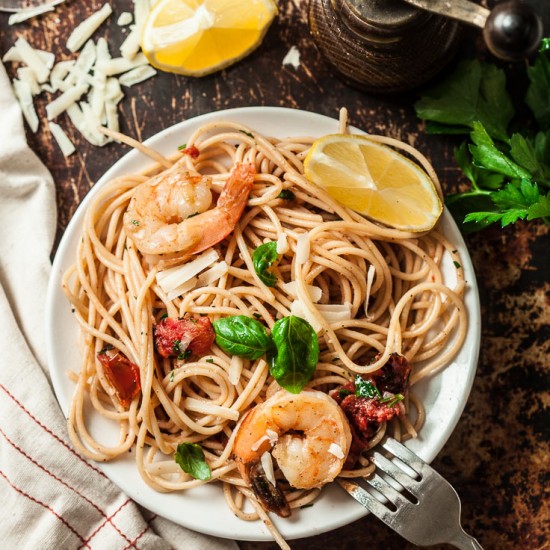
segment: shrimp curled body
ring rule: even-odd
[[[281,490],[269,480],[262,465],[262,455],[270,451],[283,475],[292,487],[303,489],[319,488],[331,481],[341,472],[351,445],[351,434],[348,421],[343,411],[329,395],[317,390],[305,390],[297,395],[281,390],[264,402],[251,409],[243,419],[238,429],[234,444],[233,453],[241,476],[252,489],[263,507],[284,517],[290,516],[290,509]]]
[[[255,170],[251,164],[237,164],[227,180],[214,208],[210,208],[212,202],[211,179],[207,176],[189,172],[181,160],[168,169],[137,186],[124,217],[124,227],[127,234],[143,254],[155,255],[180,253],[195,254],[203,251],[219,242],[232,232],[244,209],[254,180]]]

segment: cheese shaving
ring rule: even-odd
[[[270,452],[266,452],[262,454],[260,459],[262,467],[266,476],[267,480],[274,486],[276,485],[276,482],[274,470],[272,458]]]
[[[20,54],[19,50],[16,46],[12,46],[5,54],[2,59],[3,62],[24,62],[24,61]],[[34,49],[35,53],[39,56],[48,69],[52,68],[55,62],[55,56],[53,53],[44,51],[45,50]]]
[[[19,37],[14,45],[17,48],[20,58],[34,73],[38,82],[43,84],[48,79],[50,70],[43,59],[30,45],[24,38]]]
[[[131,60],[136,56],[140,49],[140,44],[144,26],[150,10],[150,5],[149,0],[134,0],[134,18],[135,24],[130,27],[131,31],[121,46],[120,51],[122,57]]]
[[[33,96],[41,93],[42,89],[36,78],[35,73],[28,67],[18,67],[17,71],[18,80],[26,82],[29,86]]]
[[[364,308],[366,317],[369,318],[368,311],[368,307],[370,300],[370,296],[376,270],[374,265],[372,264],[368,267],[367,278],[367,284],[365,302]]]
[[[8,20],[8,24],[11,25],[17,24],[25,21],[29,19],[40,15],[54,10],[54,7],[50,5],[44,5],[33,8],[25,9],[14,13],[10,16]]]
[[[131,60],[121,57],[113,58],[107,61],[98,64],[98,69],[102,71],[106,76],[111,76],[123,73],[140,66],[148,64],[148,60],[143,53],[140,53]]]
[[[64,156],[67,157],[74,153],[75,149],[74,144],[70,140],[63,130],[59,125],[55,123],[50,121],[48,124],[50,130],[52,134],[60,148]]]
[[[124,74],[119,78],[119,82],[123,85],[129,87],[142,82],[156,75],[157,71],[153,67],[149,65],[144,65],[135,68]]]
[[[81,84],[73,87],[64,92],[46,106],[46,111],[48,120],[52,120],[64,112],[78,101],[82,95],[88,91],[89,87],[90,86]]]
[[[322,297],[322,290],[320,287],[312,285],[306,285],[307,291],[312,302],[317,303]],[[289,294],[295,298],[299,297],[298,296],[298,281],[291,281],[282,285],[283,289]]]
[[[310,248],[309,233],[302,233],[297,236],[296,243],[296,252],[295,259],[297,264],[300,265],[306,263],[309,258],[310,252]]]
[[[75,28],[70,35],[66,45],[69,50],[74,53],[79,50],[101,25],[112,13],[112,7],[108,4],[104,4],[101,9],[95,12]]]
[[[121,13],[117,20],[117,25],[120,26],[126,26],[133,22],[133,17],[131,13],[129,12],[124,12],[122,13]]]
[[[39,120],[34,107],[32,93],[30,86],[26,82],[15,79],[13,82],[13,86],[14,92],[22,111],[24,117],[33,133],[37,132],[39,125]]]
[[[284,254],[289,251],[288,236],[286,232],[283,232],[279,234],[278,239],[276,243],[276,248],[277,254]]]
[[[163,291],[168,293],[175,289],[192,278],[211,265],[219,259],[218,252],[214,248],[203,253],[194,260],[185,264],[171,268],[158,272],[156,276],[157,282]]]
[[[243,366],[243,359],[236,355],[232,355],[228,372],[228,379],[231,384],[236,385],[239,381],[242,372]]]
[[[211,284],[218,280],[229,271],[229,266],[225,261],[221,261],[212,266],[211,268],[205,271],[199,276],[198,280],[199,286],[206,286]]]

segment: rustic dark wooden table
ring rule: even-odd
[[[550,321],[550,242],[548,226],[519,223],[504,230],[494,228],[466,239],[477,272],[483,319],[480,361],[470,398],[458,426],[433,464],[453,485],[462,498],[464,527],[488,549],[541,549],[549,544],[548,469],[548,385]],[[348,86],[334,75],[313,44],[308,31],[306,0],[279,0],[279,14],[260,48],[235,66],[200,80],[159,73],[156,77],[128,90],[120,106],[121,130],[141,141],[180,121],[211,111],[242,106],[280,106],[298,108],[336,117],[340,106],[348,107],[353,124],[368,131],[383,133],[412,143],[430,157],[448,192],[464,183],[452,157],[455,139],[425,135],[412,107],[414,92],[400,97],[375,97]],[[57,184],[58,241],[81,199],[108,168],[127,151],[124,146],[112,144],[100,149],[89,144],[66,125],[78,152],[65,159],[42,123],[39,133],[27,135],[31,147],[49,168]],[[0,54],[4,54],[18,36],[25,36],[33,46],[54,52],[58,60],[71,57],[64,44],[74,25],[103,4],[102,0],[70,0],[50,14],[10,28],[5,14],[0,14]],[[296,549],[414,548],[374,518],[367,517],[341,529],[290,543]],[[116,15],[100,31],[112,45],[122,43],[123,32],[115,20],[122,11],[131,11],[131,0],[118,0],[112,3]],[[301,54],[299,68],[281,64],[291,46],[296,46]],[[241,550],[268,550],[276,547],[275,543],[239,542]],[[46,97],[38,101],[38,115],[44,121]],[[469,40],[477,43],[478,52],[483,50],[477,33],[468,33]],[[13,67],[6,66],[13,77]]]

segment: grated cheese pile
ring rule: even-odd
[[[34,98],[46,92],[54,96],[46,106],[47,126],[65,157],[75,152],[75,147],[57,119],[65,112],[72,124],[89,143],[98,146],[105,146],[110,140],[97,128],[104,126],[115,131],[119,130],[118,104],[125,98],[121,86],[130,87],[156,75],[156,71],[140,51],[139,37],[151,7],[150,0],[134,0],[134,13],[125,12],[120,14],[117,24],[128,26],[130,31],[120,47],[120,56],[112,57],[106,38],[100,37],[94,42],[92,36],[114,12],[108,2],[74,28],[67,41],[67,50],[78,55],[73,59],[56,61],[53,53],[33,48],[23,37],[19,37],[15,43],[3,56],[2,61],[20,64],[12,84],[15,95],[31,131],[35,134],[39,129],[40,121],[36,112]],[[10,20],[10,25],[44,12],[39,10]]]

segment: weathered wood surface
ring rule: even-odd
[[[505,230],[493,229],[468,238],[468,245],[477,271],[483,314],[482,345],[478,371],[466,409],[450,440],[433,464],[455,487],[463,500],[463,526],[476,535],[486,549],[539,549],[549,543],[548,502],[544,498],[548,480],[548,383],[550,320],[550,240],[543,224],[518,224]],[[299,108],[336,117],[340,106],[349,108],[352,123],[370,132],[387,134],[413,143],[431,159],[447,192],[463,183],[451,155],[457,140],[424,135],[412,108],[415,94],[391,98],[370,96],[343,83],[331,71],[317,51],[308,33],[306,1],[280,0],[280,13],[260,48],[236,66],[200,80],[163,73],[129,90],[120,107],[122,132],[143,140],[182,120],[216,110],[242,106],[263,105]],[[50,170],[57,184],[58,241],[79,202],[109,166],[126,152],[126,147],[113,143],[101,149],[90,145],[62,117],[61,122],[76,145],[78,152],[65,160],[42,122],[39,133],[28,135],[30,145]],[[88,2],[70,0],[53,13],[15,27],[8,27],[6,14],[0,14],[0,54],[4,54],[19,35],[26,37],[33,46],[55,52],[58,60],[71,57],[64,44],[73,26],[104,3],[99,0]],[[292,547],[301,550],[373,548],[414,548],[370,516],[348,526],[316,537],[293,541]],[[115,23],[120,12],[132,9],[130,0],[121,0],[113,5],[115,14],[99,33],[108,38],[113,55],[126,34]],[[299,68],[281,64],[291,46],[297,46],[301,55]],[[267,550],[276,547],[274,543],[239,542],[241,550]],[[47,95],[39,100],[38,115],[44,120]],[[470,33],[468,38],[479,41],[478,35]]]

